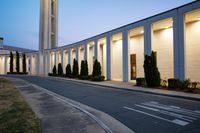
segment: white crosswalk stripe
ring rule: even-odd
[[[176,106],[172,105],[168,105],[160,104],[159,102],[153,101],[149,101],[151,102],[147,102],[139,104],[135,104],[134,106],[137,107],[137,109],[133,108],[134,107],[130,107],[124,106],[123,108],[128,110],[135,111],[135,112],[144,114],[155,118],[169,122],[175,124],[182,126],[185,126],[199,119],[200,117],[200,111],[198,110],[193,111],[193,110],[186,109]],[[168,118],[160,117],[159,113],[169,117],[169,120]],[[138,107],[142,109],[143,110],[138,110],[138,109]],[[156,113],[149,113],[149,111],[152,112],[152,111]],[[157,115],[154,114],[157,113]],[[175,119],[172,119],[173,118]]]

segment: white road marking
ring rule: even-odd
[[[159,104],[144,103],[142,104],[148,106],[161,109],[174,112],[177,113],[181,113],[182,114],[192,116],[190,117],[200,118],[199,114],[195,112],[190,110],[183,109],[179,108],[181,109],[172,108],[168,106]]]
[[[144,114],[158,119],[169,122],[175,124],[182,126],[185,126],[189,124],[190,123],[181,120],[175,119],[176,120],[171,120],[163,118],[159,116],[154,115],[149,113],[138,110],[128,107],[124,106],[123,108],[129,110]]]
[[[166,111],[162,110],[149,107],[141,105],[135,105],[135,106],[150,110],[161,113],[162,114],[168,115],[174,117],[184,120],[190,122],[194,122],[192,121],[197,119],[196,118],[185,116],[178,114]]]

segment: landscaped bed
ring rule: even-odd
[[[40,121],[30,107],[25,101],[18,91],[10,82],[5,79],[0,78],[0,132],[5,133],[40,133],[41,131]]]

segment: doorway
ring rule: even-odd
[[[136,70],[137,70],[136,65],[136,54],[132,54],[130,55],[130,59],[131,73],[131,80],[136,80],[137,75]]]

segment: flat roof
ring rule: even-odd
[[[83,40],[79,41],[69,44],[65,44],[62,46],[56,48],[52,48],[52,49],[56,49],[66,47],[68,46],[69,47],[76,44],[78,45],[79,43],[89,40],[93,38],[95,38],[102,35],[106,34],[119,29],[132,25],[143,21],[146,20],[150,19],[157,16],[164,14],[171,11],[176,10],[189,5],[193,4],[197,2],[199,2],[199,0],[195,0],[195,1],[187,3],[187,4],[182,5],[175,8],[170,9],[165,11],[151,16],[146,18],[144,18],[140,20],[130,23],[120,27],[116,28],[110,30],[96,35]],[[49,48],[48,50],[50,50]]]

